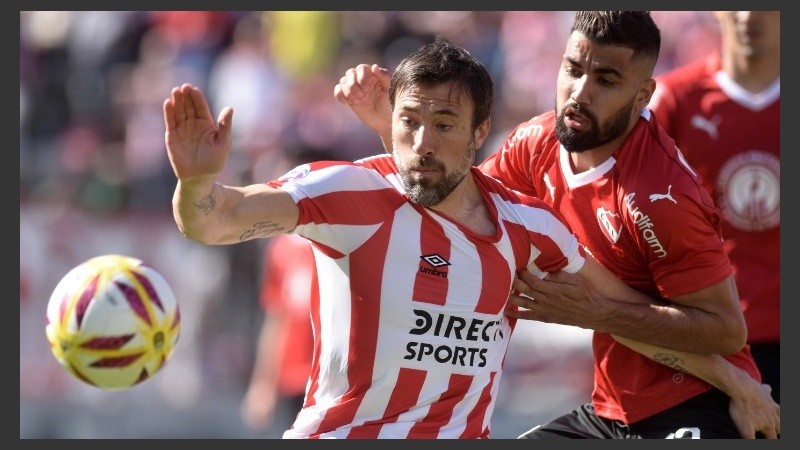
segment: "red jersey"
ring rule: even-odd
[[[720,55],[714,54],[704,59],[660,76],[651,104],[655,114],[687,160],[698,173],[722,212],[725,246],[734,269],[738,291],[748,328],[748,341],[754,343],[780,342],[780,78],[761,93],[753,94],[736,84],[720,67]]]
[[[560,144],[555,133],[555,112],[544,113],[518,126],[509,136],[500,150],[481,164],[481,170],[501,180],[507,187],[541,198],[562,214],[582,243],[595,258],[629,285],[655,298],[678,296],[699,290],[722,281],[732,270],[720,237],[718,211],[690,167],[683,161],[674,144],[648,110],[644,110],[627,140],[609,159],[596,168],[580,173],[573,173],[568,153]],[[593,346],[595,370],[592,402],[599,416],[628,423],[636,422],[676,405],[711,388],[709,384],[697,378],[655,362],[617,342],[607,333],[593,332]],[[760,376],[747,348],[727,359],[755,376]]]
[[[264,270],[260,295],[260,304],[267,315],[281,315],[283,326],[274,344],[278,350],[272,357],[278,359],[279,371],[277,381],[278,391],[284,396],[289,397],[303,394],[310,374],[313,351],[313,333],[310,316],[311,298],[319,295],[316,277],[316,269],[312,250],[307,240],[294,234],[278,235],[271,239],[264,253]]]
[[[585,262],[577,238],[551,208],[535,198],[525,199],[473,168],[470,175],[475,179],[497,232],[493,235],[479,235],[447,216],[408,200],[392,156],[382,155],[354,162],[318,162],[299,166],[270,185],[287,191],[299,206],[299,220],[294,232],[312,241],[318,276],[319,295],[310,308],[315,335],[315,353],[306,401],[292,427],[283,434],[287,438],[487,438],[508,343],[515,323],[504,314],[513,279],[519,271],[527,268],[539,276],[559,270],[575,273]]]

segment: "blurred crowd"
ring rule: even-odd
[[[241,437],[236,411],[251,369],[258,327],[257,294],[263,243],[251,242],[223,248],[202,247],[183,238],[172,220],[171,199],[176,182],[165,153],[162,103],[173,87],[189,81],[207,92],[215,117],[224,106],[233,106],[233,150],[222,182],[239,185],[270,180],[287,171],[292,152],[299,148],[319,148],[347,161],[383,152],[379,139],[333,98],[333,87],[348,67],[373,62],[392,69],[410,52],[440,33],[484,61],[497,83],[492,132],[477,159],[495,150],[514,124],[553,107],[556,75],[573,14],[569,11],[20,11],[20,437],[92,437],[110,429],[84,423],[79,430],[46,414],[56,405],[72,405],[104,416],[153,401],[164,411],[194,411],[231,406],[233,412],[226,431],[213,432],[210,423],[227,423],[216,418],[192,436],[190,430],[174,431],[176,437]],[[165,274],[181,304],[184,326],[175,357],[158,377],[132,390],[111,395],[75,381],[51,357],[44,334],[44,313],[51,289],[70,268],[91,257],[106,253],[125,253],[144,259]],[[531,415],[567,409],[557,402],[580,402],[591,389],[591,358],[586,331],[526,324],[519,333],[532,336],[522,348],[514,338],[498,414],[524,414],[522,425],[504,437],[514,436],[532,422]],[[662,31],[662,48],[656,74],[698,58],[719,47],[719,32],[710,11],[657,11],[652,14]],[[141,437],[143,424],[131,431],[116,431],[116,436]]]

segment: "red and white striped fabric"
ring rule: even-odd
[[[410,201],[405,194],[392,156],[383,155],[352,162],[321,162],[302,165],[269,185],[289,191],[301,210],[296,233],[312,240],[319,279],[320,297],[310,308],[315,334],[315,356],[305,404],[284,438],[487,438],[505,353],[515,323],[503,315],[514,274],[528,267],[538,275],[560,269],[575,273],[584,263],[579,244],[569,228],[543,202],[513,193],[476,169],[471,170],[482,192],[498,231],[492,236],[478,235],[445,216]]]

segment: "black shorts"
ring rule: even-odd
[[[772,389],[771,394],[776,403],[780,403],[780,342],[774,343],[750,343],[750,351],[762,376],[762,382],[770,385]]]
[[[610,420],[597,416],[591,404],[585,404],[569,413],[545,424],[537,426],[521,435],[518,439],[683,439],[742,438],[729,414],[729,397],[718,389],[713,389],[669,409],[635,423],[627,425],[620,421]]]

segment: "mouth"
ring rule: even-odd
[[[416,167],[409,169],[410,172],[422,176],[436,173],[439,171],[435,168],[423,167]]]
[[[564,111],[564,122],[568,127],[580,130],[586,130],[589,126],[591,122],[588,117],[583,114],[579,112],[578,108],[571,106],[567,106]]]

